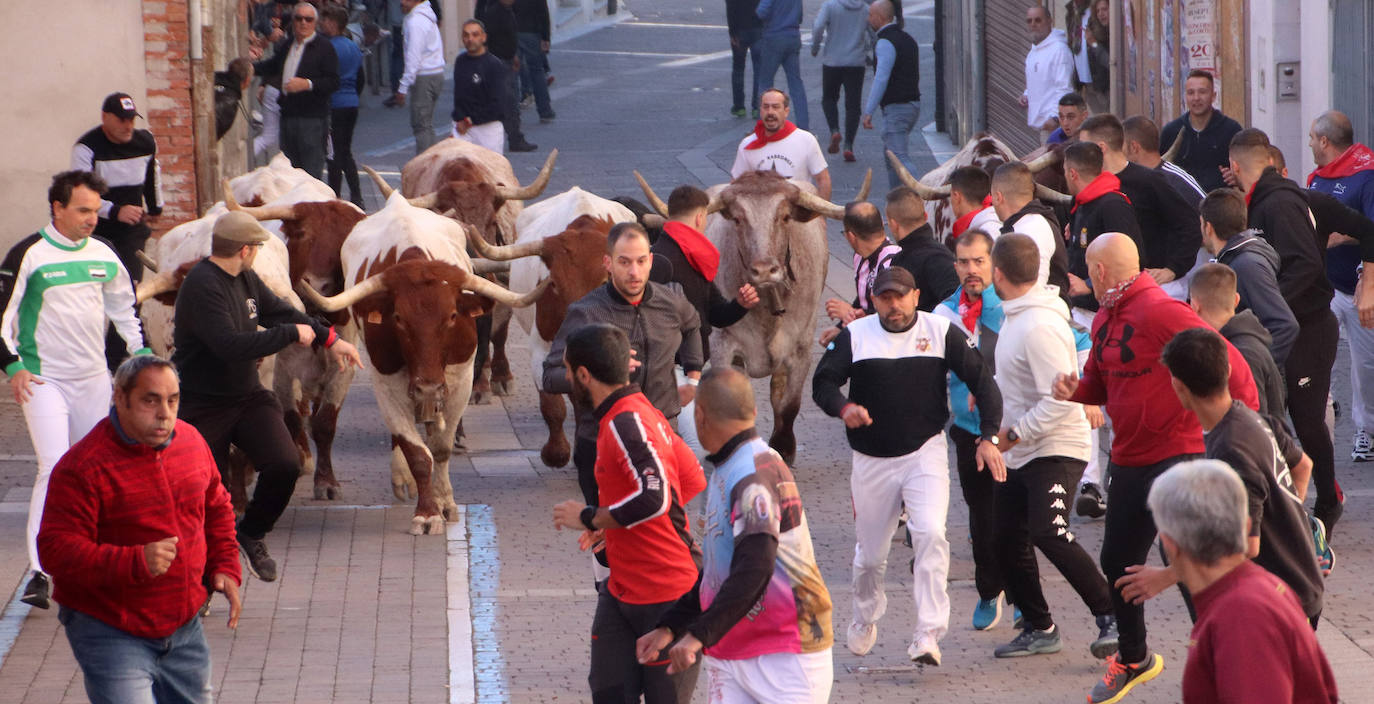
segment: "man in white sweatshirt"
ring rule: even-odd
[[[1028,236],[1012,233],[1000,236],[993,249],[993,282],[1005,317],[996,349],[996,381],[1004,396],[1003,426],[997,444],[1007,465],[1006,480],[995,485],[994,496],[998,526],[1000,562],[1008,588],[1024,616],[1024,629],[1009,643],[995,649],[995,657],[1004,658],[1058,652],[1063,645],[1042,591],[1034,548],[1038,548],[1067,579],[1095,617],[1099,633],[1088,649],[1099,660],[1117,651],[1117,635],[1111,595],[1104,575],[1068,529],[1069,503],[1090,453],[1089,426],[1081,405],[1053,399],[1052,386],[1057,375],[1078,372],[1076,342],[1069,324],[1069,310],[1055,290],[1037,284],[1038,259],[1035,242]]]
[[[409,101],[411,125],[416,141],[416,154],[422,153],[437,141],[433,123],[433,114],[437,100],[442,91],[445,66],[443,43],[435,14],[428,0],[400,0],[406,13],[403,25],[404,37],[404,70],[397,90],[390,103],[401,107]]]
[[[1060,97],[1073,91],[1072,78],[1074,70],[1074,58],[1067,41],[1067,34],[1061,29],[1053,29],[1048,11],[1042,6],[1034,5],[1027,9],[1026,22],[1032,44],[1025,61],[1025,74],[1026,88],[1020,99],[1020,105],[1027,109],[1027,124],[1040,132],[1042,144],[1058,126],[1057,110]]]

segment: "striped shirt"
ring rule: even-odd
[[[1162,161],[1157,170],[1163,173],[1168,181],[1182,197],[1196,207],[1206,195],[1205,191],[1192,175],[1182,168],[1172,162]]]
[[[135,130],[130,141],[122,144],[111,141],[104,133],[101,127],[95,127],[83,135],[74,146],[71,155],[71,169],[95,172],[110,189],[103,199],[99,213],[101,222],[96,234],[103,236],[111,236],[102,228],[111,223],[117,223],[118,208],[128,204],[143,207],[149,215],[160,215],[163,205],[160,171],[156,156],[156,140],[149,130]]]

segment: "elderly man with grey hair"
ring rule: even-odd
[[[1247,701],[1333,703],[1338,701],[1334,675],[1294,594],[1284,582],[1246,558],[1248,525],[1246,491],[1239,477],[1226,463],[1214,460],[1197,460],[1178,464],[1157,477],[1147,498],[1166,554],[1194,598],[1198,612],[1183,678],[1182,695],[1183,702]]]

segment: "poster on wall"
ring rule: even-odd
[[[1217,53],[1216,24],[1216,0],[1185,0],[1183,34],[1183,42],[1187,50],[1188,70],[1200,69],[1207,70],[1213,74],[1216,93],[1214,107],[1220,109],[1222,89]]]
[[[1123,9],[1124,32],[1127,42],[1127,46],[1124,55],[1128,79],[1126,85],[1130,91],[1134,93],[1138,90],[1138,62],[1133,22],[1133,9],[1131,0],[1126,0]]]

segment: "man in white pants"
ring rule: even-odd
[[[58,459],[110,412],[111,384],[104,353],[107,321],[112,322],[132,354],[147,354],[139,321],[134,312],[135,292],[127,272],[110,244],[92,237],[106,186],[97,176],[87,171],[68,171],[55,175],[49,193],[52,222],[15,245],[0,264],[0,364],[9,376],[11,389],[25,416],[38,465],[27,525],[28,555],[33,574],[21,600],[33,606],[48,609],[52,584],[40,566],[36,545],[50,474]]]
[[[901,508],[905,503],[914,554],[913,593],[916,609],[916,628],[907,652],[913,663],[940,665],[939,639],[947,632],[950,610],[947,588],[950,547],[945,535],[950,485],[945,425],[949,422],[946,374],[951,371],[967,384],[976,400],[982,438],[976,449],[976,468],[1005,479],[1005,466],[996,444],[1001,421],[1001,397],[992,373],[964,333],[945,318],[917,310],[918,285],[907,269],[893,266],[879,273],[872,288],[878,314],[860,318],[847,325],[828,346],[813,376],[813,399],[829,415],[843,419],[853,454],[851,488],[856,538],[853,572],[853,611],[846,638],[849,649],[860,656],[870,651],[877,639],[876,623],[887,609],[884,582],[888,552]],[[840,389],[848,381],[848,395]]]
[[[462,35],[465,51],[455,59],[453,77],[454,82],[453,137],[473,143],[499,153],[504,151],[505,130],[502,121],[506,102],[507,68],[501,60],[487,51],[485,26],[479,20],[469,20],[462,25]]]

